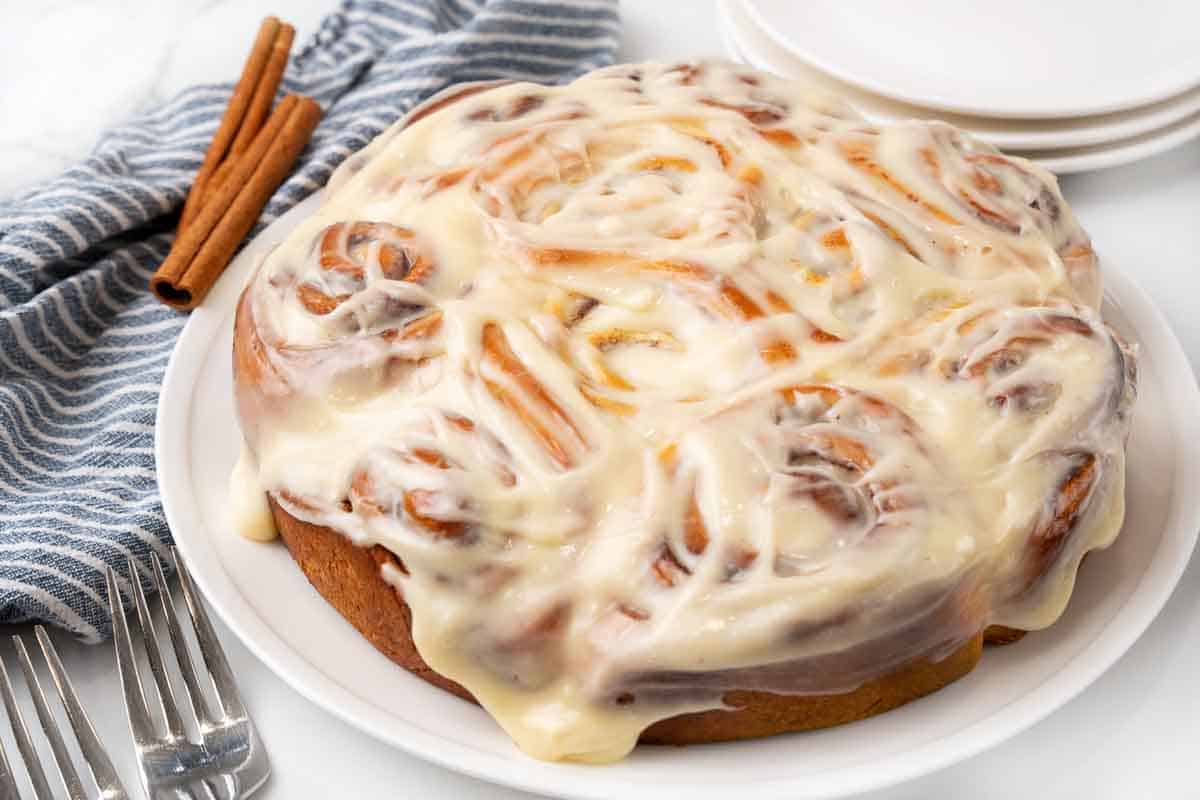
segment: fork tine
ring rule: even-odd
[[[150,614],[136,563],[131,558],[127,558],[128,574],[131,583],[137,616],[152,675],[158,689],[157,693],[160,707],[166,720],[168,734],[174,738],[182,739],[185,735],[181,718],[175,702],[173,689],[165,669],[156,629]]]
[[[61,777],[71,800],[87,800],[79,775],[72,762],[57,721],[53,716],[23,640],[18,636],[13,635],[12,639],[18,662],[23,673],[28,691],[32,698],[37,716],[58,766]]]
[[[100,741],[93,726],[81,704],[56,650],[43,625],[35,627],[35,634],[48,667],[53,682],[73,730],[82,754],[105,800],[115,800],[129,797]]]
[[[195,788],[193,792],[199,800],[224,800],[237,797],[236,790],[236,785],[219,783],[213,778],[200,779],[194,784]],[[232,776],[223,776],[227,778]]]
[[[226,717],[243,717],[247,715],[226,657],[206,612],[197,595],[189,573],[183,563],[176,548],[172,548],[171,553],[174,565],[178,573],[185,600],[194,626],[200,650],[216,689],[216,693]]]
[[[215,727],[219,724],[201,688],[197,672],[182,632],[158,554],[151,553],[151,573],[176,657],[193,710],[202,726]],[[189,790],[191,795],[206,800],[227,800],[238,796],[235,775],[225,775],[220,778],[198,781],[194,790]]]
[[[141,685],[129,630],[116,579],[116,572],[109,566],[106,570],[107,593],[112,616],[114,641],[118,668],[126,704],[129,722],[135,741],[139,746],[155,740],[155,731],[150,719]]]
[[[197,673],[182,633],[167,585],[161,562],[156,554],[152,554],[152,575],[176,657],[193,710],[203,725],[216,725],[215,717],[208,702],[201,689]]]
[[[4,748],[0,744],[0,800],[20,800],[19,792],[9,763]]]
[[[5,664],[0,658],[0,692],[17,745],[33,785],[36,797],[40,800],[52,800],[51,791],[37,753],[30,738],[29,732],[16,700]]]

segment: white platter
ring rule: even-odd
[[[993,117],[1060,118],[1106,113],[1161,101],[1200,84],[1200,50],[1195,47],[1195,32],[1200,25],[1200,4],[1170,0],[1141,0],[1137,3],[1084,0],[1009,0],[1002,4],[965,3],[960,0],[921,0],[912,4],[879,0],[851,3],[835,0],[747,0],[747,9],[765,32],[796,56],[838,79],[904,102],[959,113]]]
[[[233,313],[240,288],[260,257],[315,208],[315,197],[281,218],[244,250],[184,328],[168,367],[160,399],[156,444],[159,486],[170,527],[204,595],[227,624],[268,667],[310,700],[368,733],[420,757],[493,782],[561,797],[645,799],[809,798],[842,796],[891,784],[949,765],[1003,741],[1048,715],[1093,682],[1127,650],[1158,613],[1184,570],[1200,527],[1200,456],[1190,445],[1200,439],[1200,397],[1186,357],[1160,314],[1130,280],[1110,271],[1107,318],[1141,346],[1141,392],[1130,441],[1127,529],[1113,548],[1089,558],[1067,613],[1054,627],[1005,648],[990,649],[974,673],[929,697],[873,719],[824,731],[735,744],[674,748],[641,747],[625,762],[599,767],[541,763],[521,755],[484,712],[411,676],[381,656],[314,592],[281,544],[258,544],[238,538],[228,520],[226,483],[237,449],[230,369]]]
[[[806,82],[843,97],[870,120],[883,123],[912,119],[933,119],[945,121],[970,132],[1002,149],[1013,150],[1046,151],[1106,145],[1146,134],[1163,132],[1164,128],[1200,113],[1200,87],[1150,105],[1108,114],[1065,119],[1009,119],[964,115],[902,102],[870,92],[826,74],[797,57],[760,28],[746,8],[748,0],[717,0],[718,26],[726,51],[736,60],[762,70]],[[1059,165],[1072,163],[1067,158],[1080,159],[1068,153],[1047,153],[1046,158],[1056,158]]]

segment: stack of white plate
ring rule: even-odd
[[[806,80],[843,96],[867,118],[879,122],[916,118],[945,120],[1011,153],[1023,155],[1060,174],[1099,169],[1127,163],[1171,149],[1200,135],[1200,6],[1195,0],[1140,0],[1134,3],[1087,0],[1006,0],[997,4],[942,0],[844,2],[840,0],[718,0],[721,33],[733,59],[782,76]]]

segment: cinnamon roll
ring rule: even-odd
[[[682,743],[744,738],[850,722],[918,698],[970,671],[984,643],[1050,625],[1063,611],[1083,556],[1114,541],[1123,520],[1124,450],[1136,388],[1135,351],[1101,320],[1098,260],[1050,175],[941,124],[870,125],[833,97],[738,66],[702,64],[612,66],[560,87],[513,84],[460,88],[433,99],[346,163],[321,208],[262,262],[240,299],[234,341],[235,387],[246,447],[234,490],[266,499],[278,531],[313,585],[383,652],[424,679],[483,705],[524,751],[543,759],[614,761],[640,741]]]

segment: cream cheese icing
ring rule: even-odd
[[[464,96],[391,129],[341,167],[321,208],[271,254],[248,284],[243,305],[258,362],[237,365],[239,411],[248,446],[232,482],[249,517],[260,521],[265,491],[296,517],[336,529],[359,545],[383,545],[404,565],[384,569],[412,610],[414,643],[430,667],[468,688],[525,751],[539,758],[608,761],[625,755],[649,723],[687,711],[718,707],[731,688],[802,694],[848,691],[917,657],[941,657],[991,623],[1029,629],[1047,626],[1064,610],[1081,556],[1114,540],[1123,519],[1124,442],[1135,389],[1133,352],[1100,320],[1097,260],[1049,174],[936,123],[870,126],[834,97],[737,66],[630,64],[597,71],[561,88],[515,83]]]

